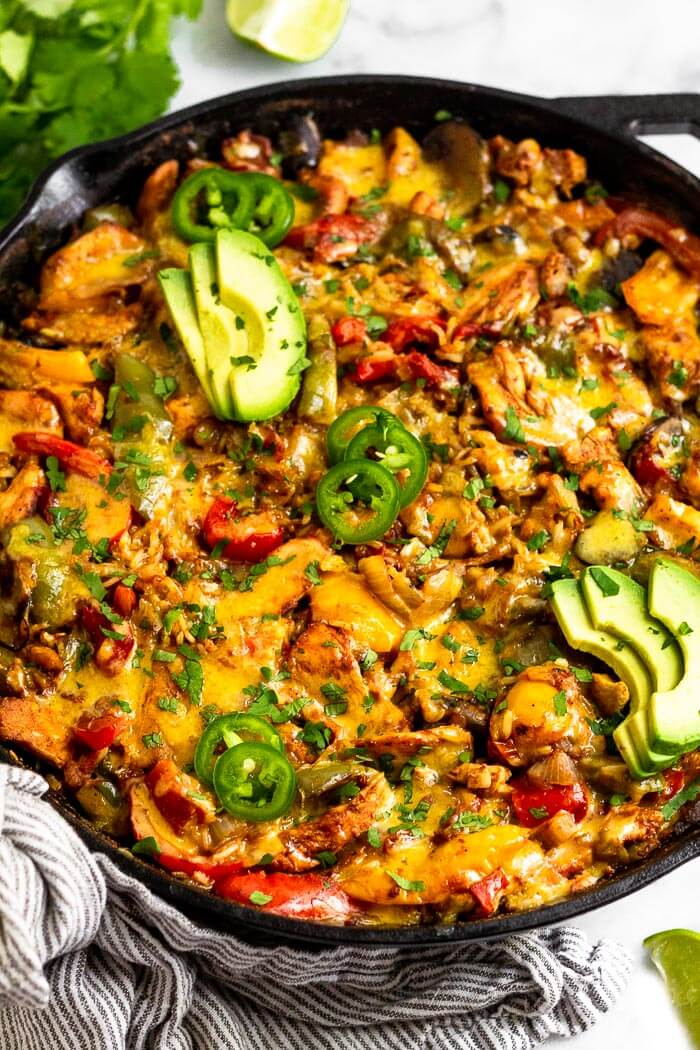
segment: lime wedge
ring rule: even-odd
[[[700,1048],[700,933],[683,929],[672,929],[657,933],[646,938],[643,943],[648,950],[654,963],[664,977],[670,992],[672,1001],[687,1029],[695,1046]]]
[[[338,35],[349,6],[349,0],[227,0],[227,21],[232,32],[241,38],[279,57],[296,62],[310,62],[322,56],[330,47]]]

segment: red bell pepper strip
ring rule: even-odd
[[[180,857],[161,852],[153,854],[160,865],[171,872],[183,873],[191,877],[196,873],[200,873],[215,881],[224,879],[243,870],[243,866],[240,861],[218,863],[202,858],[192,858]]]
[[[83,715],[73,729],[73,734],[84,746],[93,751],[100,751],[111,746],[127,724],[127,716],[120,710],[114,710],[101,715],[93,716]]]
[[[271,899],[258,907],[262,910],[292,918],[321,921],[343,921],[358,909],[345,892],[326,878],[316,874],[296,875],[251,871],[244,874],[231,876],[216,883],[215,892],[220,896],[244,905],[251,905],[251,894],[259,893]]]
[[[400,369],[405,368],[412,379],[424,379],[427,386],[449,389],[459,386],[459,376],[457,370],[449,367],[439,365],[432,361],[424,354],[417,351],[411,351],[401,359]]]
[[[376,235],[375,226],[361,216],[350,214],[324,216],[303,226],[295,227],[289,231],[283,243],[298,250],[312,253],[315,259],[322,262],[331,263],[350,257],[356,254],[360,245],[372,241]]]
[[[198,783],[180,770],[171,759],[160,759],[146,776],[145,782],[158,809],[179,836],[189,822],[200,824],[213,815],[214,805],[205,797],[197,798]]]
[[[395,351],[400,352],[410,345],[417,344],[434,349],[439,345],[440,341],[439,331],[445,329],[446,321],[437,316],[417,316],[396,319],[390,323],[383,335],[382,340],[390,345]]]
[[[610,236],[620,239],[628,235],[632,235],[656,241],[668,252],[677,263],[695,277],[700,277],[700,238],[688,232],[677,223],[648,209],[632,206],[620,211],[615,217],[595,232],[594,243],[601,247]]]
[[[284,537],[283,529],[275,524],[271,516],[264,512],[249,515],[241,518],[238,513],[236,501],[226,497],[221,497],[214,501],[203,522],[203,532],[206,543],[212,550],[225,541],[226,544],[221,553],[222,557],[233,560],[247,562],[258,562],[263,560],[274,550],[282,544]]]
[[[469,889],[477,903],[480,913],[486,916],[493,914],[497,909],[501,893],[507,888],[508,880],[502,869],[498,868],[482,879],[472,884]]]
[[[129,624],[114,624],[99,610],[90,605],[82,605],[80,612],[81,622],[88,634],[95,650],[94,658],[96,663],[106,674],[115,675],[123,670],[137,645]],[[114,638],[104,633],[105,629],[110,633],[119,634],[120,638]]]
[[[513,790],[511,797],[514,808],[521,824],[527,827],[534,827],[563,810],[569,812],[578,823],[585,817],[588,809],[588,799],[581,782],[566,786],[556,785],[540,786],[524,775],[512,783]]]
[[[665,802],[674,797],[684,786],[686,777],[682,770],[669,769],[664,772],[665,786],[663,790],[658,794],[658,801]]]
[[[395,376],[397,372],[397,357],[376,354],[368,356],[357,361],[354,371],[348,377],[358,384],[366,384]]]
[[[500,338],[502,334],[500,327],[493,325],[480,324],[473,322],[462,322],[456,326],[452,334],[452,340],[455,341],[479,337],[494,339]]]
[[[94,452],[47,432],[22,432],[13,435],[13,442],[18,451],[28,454],[56,457],[61,467],[67,470],[71,470],[86,477],[96,479],[102,476],[108,476],[112,470],[112,464]]]
[[[332,336],[337,346],[344,346],[362,342],[366,335],[366,322],[360,317],[345,316],[337,320],[333,325],[331,331]]]
[[[458,370],[436,364],[424,354],[414,350],[404,354],[389,356],[382,354],[371,355],[359,360],[349,378],[360,384],[366,384],[390,378],[397,378],[402,381],[414,379],[424,379],[428,386],[450,389],[459,385]]]

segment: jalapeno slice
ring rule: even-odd
[[[294,204],[291,196],[279,180],[263,173],[233,173],[222,168],[212,167],[200,171],[188,177],[177,190],[173,200],[171,216],[175,230],[184,239],[191,242],[213,241],[219,229],[240,229],[255,234],[269,247],[274,247],[284,238],[293,221]]]
[[[284,745],[280,735],[266,720],[242,711],[215,717],[209,724],[201,736],[196,748],[194,758],[194,768],[199,779],[206,785],[211,786],[213,782],[213,772],[221,751],[239,745],[243,740],[263,743],[279,752],[284,752]]]
[[[398,483],[392,474],[377,462],[363,458],[346,460],[333,466],[322,478],[317,487],[316,499],[318,515],[325,526],[344,543],[359,544],[382,538],[394,522],[400,508],[400,492]]]
[[[428,458],[424,445],[397,420],[386,422],[380,416],[375,423],[360,430],[350,442],[346,451],[347,459],[359,459],[367,457],[369,453],[387,470],[396,475],[400,490],[400,503],[402,508],[408,506],[419,494],[426,480],[428,471]]]
[[[276,819],[288,811],[294,798],[296,787],[296,775],[292,766],[283,753],[266,743],[244,742],[231,748],[217,759],[213,773],[213,787],[220,802],[229,813],[245,821],[258,822]]]
[[[363,426],[374,423],[377,419],[386,417],[386,420],[401,424],[397,417],[379,406],[365,405],[353,407],[341,414],[330,426],[327,433],[327,446],[329,462],[333,465],[340,462],[345,456],[349,443]]]

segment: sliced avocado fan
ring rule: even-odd
[[[598,566],[586,568],[579,583],[594,627],[605,629],[627,643],[642,659],[651,677],[653,689],[673,689],[681,678],[684,666],[680,648],[664,625],[648,614],[646,590],[628,576],[612,568]],[[640,765],[649,775],[670,765],[668,753],[653,746],[648,723],[648,704],[640,706],[632,701],[628,717],[612,734],[622,753],[630,738],[634,742]]]
[[[235,418],[243,421],[267,419],[285,410],[299,391],[301,373],[305,367],[306,329],[303,313],[289,283],[269,249],[255,236],[243,231],[227,230],[218,233],[215,239],[220,300],[240,318],[247,337],[247,355],[252,361],[234,367],[229,374],[229,384],[234,406]]]
[[[628,687],[632,703],[635,708],[648,702],[652,689],[651,679],[643,662],[634,650],[611,633],[593,626],[576,579],[557,580],[552,586],[551,604],[561,630],[570,646],[595,656],[609,666]]]
[[[674,688],[655,692],[651,697],[649,709],[650,734],[655,747],[677,754],[694,749],[700,742],[700,581],[694,574],[670,559],[660,558],[655,561],[650,575],[649,596],[649,607],[652,613],[668,628],[677,640],[685,662],[684,674]]]
[[[683,673],[684,666],[680,648],[664,624],[650,615],[647,606],[647,594],[644,588],[624,573],[606,566],[603,570],[599,567],[588,567],[581,576],[581,588],[591,620],[594,626],[608,631],[627,642],[643,660],[650,673],[654,688],[658,690],[672,689],[677,685]],[[603,588],[599,582],[600,573],[604,574]],[[606,579],[613,585],[604,589]],[[616,593],[610,593],[616,587]]]
[[[633,710],[646,710],[652,690],[651,678],[643,662],[634,650],[613,634],[593,626],[576,579],[568,579],[555,582],[552,586],[551,604],[561,630],[570,646],[593,655],[608,665],[629,689]],[[628,728],[622,729],[624,723],[616,728],[614,735],[615,741],[632,775],[640,779],[654,771],[645,760],[646,756],[640,752],[637,741]]]
[[[579,583],[574,580],[557,581],[552,588],[551,604],[563,633],[571,646],[592,654],[607,663],[630,690],[630,711],[612,735],[634,778],[644,777],[673,765],[678,756],[700,745],[700,578],[670,557],[659,557],[652,566],[648,592],[624,574],[606,566],[591,566],[585,570]]]
[[[176,329],[214,414],[220,419],[244,421],[266,420],[286,410],[298,392],[302,373],[306,365],[306,329],[303,313],[292,289],[271,252],[259,238],[242,231],[227,230],[218,232],[215,244],[194,244],[189,253],[189,270],[166,269],[159,272],[159,281]]]
[[[185,347],[194,371],[207,399],[218,415],[208,375],[204,344],[199,326],[191,276],[187,270],[171,268],[161,270],[158,275],[161,288],[178,336]]]

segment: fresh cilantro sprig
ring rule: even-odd
[[[200,14],[202,0],[5,0],[0,5],[0,227],[15,214],[36,176],[51,159],[76,146],[124,133],[149,121],[164,112],[180,81],[170,51],[170,30],[173,17],[183,15],[193,19]]]

